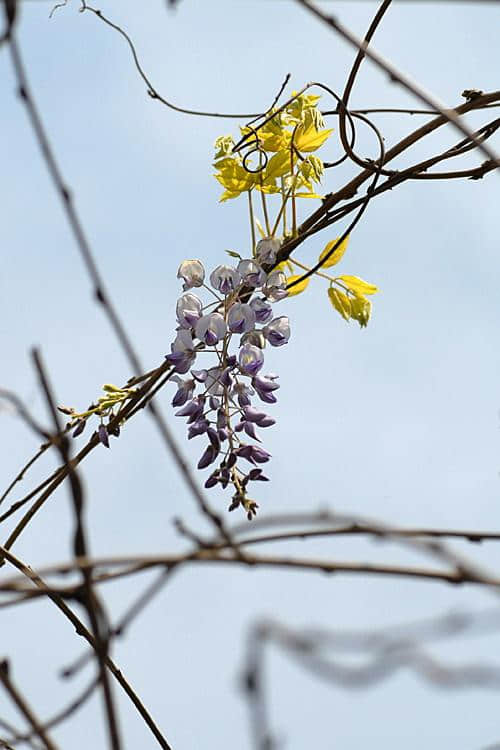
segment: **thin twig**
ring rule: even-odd
[[[42,742],[45,746],[47,750],[58,750],[57,746],[50,738],[35,714],[17,688],[14,684],[10,676],[9,671],[10,671],[8,662],[5,660],[0,663],[0,681],[13,702],[17,707],[21,713],[32,727],[35,735],[39,737]]]
[[[107,621],[103,606],[93,589],[92,580],[92,570],[82,571],[83,584],[82,591],[82,600],[88,615],[95,644],[95,651],[98,662],[111,748],[115,750],[121,750],[121,745],[117,715],[106,665],[106,658],[108,654],[109,635]],[[83,515],[84,509],[84,495],[82,485],[78,474],[71,460],[68,440],[62,430],[59,420],[56,404],[44,365],[39,352],[35,349],[32,353],[33,359],[44,395],[53,421],[55,433],[54,443],[66,468],[70,486],[75,524],[73,548],[75,559],[88,556],[88,549]]]
[[[74,626],[76,633],[84,638],[95,650],[97,646],[91,633],[62,598],[45,583],[42,578],[23,562],[4,547],[0,547],[0,554],[24,576],[28,578],[40,591],[42,595],[46,595]],[[108,654],[105,658],[106,665],[132,702],[156,739],[162,750],[171,750],[171,747],[142,702],[125,678],[122,672],[115,664]],[[83,565],[78,560],[73,563],[76,569],[81,570],[89,565]]]

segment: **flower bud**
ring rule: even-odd
[[[242,336],[240,341],[241,345],[248,344],[259,347],[260,349],[264,349],[266,344],[266,340],[262,332],[258,330],[254,330],[246,333]]]
[[[108,433],[106,428],[104,424],[100,424],[99,428],[98,429],[98,436],[99,440],[105,447],[109,448],[109,442]]]
[[[76,423],[76,427],[72,435],[74,438],[79,436],[84,430],[86,426],[86,421],[85,419],[81,419]]]
[[[217,458],[218,452],[214,446],[211,443],[206,449],[202,455],[198,464],[197,468],[200,469],[206,468],[208,466]]]
[[[272,302],[278,301],[286,297],[288,293],[286,289],[287,280],[285,275],[282,271],[274,270],[268,276],[265,285],[262,290],[265,296]]]
[[[244,284],[247,286],[254,288],[260,287],[265,282],[266,274],[260,266],[255,261],[243,259],[238,263],[237,270],[241,277]]]
[[[257,243],[256,250],[256,258],[259,264],[273,265],[276,261],[277,254],[280,248],[280,241],[275,238],[268,237],[262,239]]]
[[[208,478],[205,483],[204,486],[205,488],[209,488],[213,487],[217,484],[219,480],[218,479],[219,471],[215,470]]]
[[[177,274],[177,278],[182,278],[185,282],[183,286],[184,291],[193,287],[199,287],[203,285],[205,275],[205,271],[202,263],[198,260],[184,260],[180,265]]]

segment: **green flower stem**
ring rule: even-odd
[[[263,213],[265,221],[267,236],[271,236],[271,232],[269,218],[267,209],[266,198],[265,194],[262,190],[260,191],[262,204]],[[263,180],[262,175],[260,172],[260,182],[262,188]]]
[[[285,184],[284,177],[281,177],[281,182],[282,200],[283,202],[280,211],[283,215],[283,237],[286,237],[287,229],[286,205],[289,196],[287,194],[285,198]],[[273,232],[273,237],[276,230],[276,226]],[[279,222],[279,214],[277,220]]]
[[[327,280],[332,284],[333,283],[343,288],[347,292],[351,291],[345,285],[336,278],[329,275],[325,273],[320,271],[316,271],[315,275],[319,276]],[[294,265],[306,271],[312,270],[310,269],[312,268],[290,257],[288,260]]]
[[[292,188],[290,188],[286,194],[283,199],[282,205],[278,214],[272,231],[271,236],[274,237],[278,227],[280,219],[283,215],[283,221],[284,237],[286,234],[287,229],[286,222],[286,204],[292,193]]]
[[[251,232],[252,248],[252,254],[254,258],[255,256],[256,242],[254,216],[252,199],[251,190],[248,191],[249,212]]]
[[[291,148],[290,155],[290,161],[291,163],[290,170],[292,182],[292,237],[295,237],[297,233],[297,224],[296,205],[295,190],[294,167],[294,152]]]

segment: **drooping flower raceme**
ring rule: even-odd
[[[280,271],[266,272],[261,266],[275,262],[280,243],[272,238],[266,238],[257,244],[255,259],[240,259],[237,268],[219,264],[210,275],[210,284],[217,299],[205,305],[198,296],[186,290],[204,286],[205,270],[199,260],[190,260],[182,262],[176,275],[184,281],[183,292],[176,304],[177,332],[167,359],[176,373],[170,378],[178,385],[171,404],[177,408],[176,415],[187,419],[188,439],[203,436],[206,442],[198,463],[198,469],[213,468],[204,485],[210,487],[231,485],[234,490],[230,510],[242,505],[249,519],[256,513],[257,503],[247,496],[249,482],[268,480],[259,465],[269,461],[270,455],[262,446],[258,430],[274,425],[274,419],[251,402],[253,397],[267,404],[276,402],[277,375],[263,373],[266,343],[275,348],[286,344],[291,336],[288,316],[273,317],[273,304],[286,296],[286,276]],[[212,362],[203,362],[200,369],[193,369],[199,354],[212,355]]]

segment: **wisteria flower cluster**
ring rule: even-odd
[[[188,438],[204,437],[204,448],[198,463],[198,469],[213,467],[204,487],[232,487],[233,493],[230,511],[242,505],[249,519],[256,513],[257,503],[247,496],[249,482],[268,481],[261,467],[271,456],[262,446],[257,429],[270,427],[276,422],[257,403],[274,404],[279,386],[277,375],[263,372],[265,346],[279,347],[289,343],[290,325],[287,315],[273,316],[273,304],[287,296],[285,274],[277,269],[267,274],[262,266],[275,264],[280,242],[274,238],[264,238],[257,244],[255,259],[241,259],[237,266],[219,265],[210,273],[209,284],[205,284],[205,270],[200,260],[186,260],[181,263],[177,275],[183,282],[183,292],[176,304],[177,333],[166,359],[174,366],[177,389],[172,401],[173,407],[179,407],[176,416],[187,418]],[[203,288],[210,292],[215,301],[205,305],[193,290]],[[195,369],[199,355],[212,354],[211,365]]]

